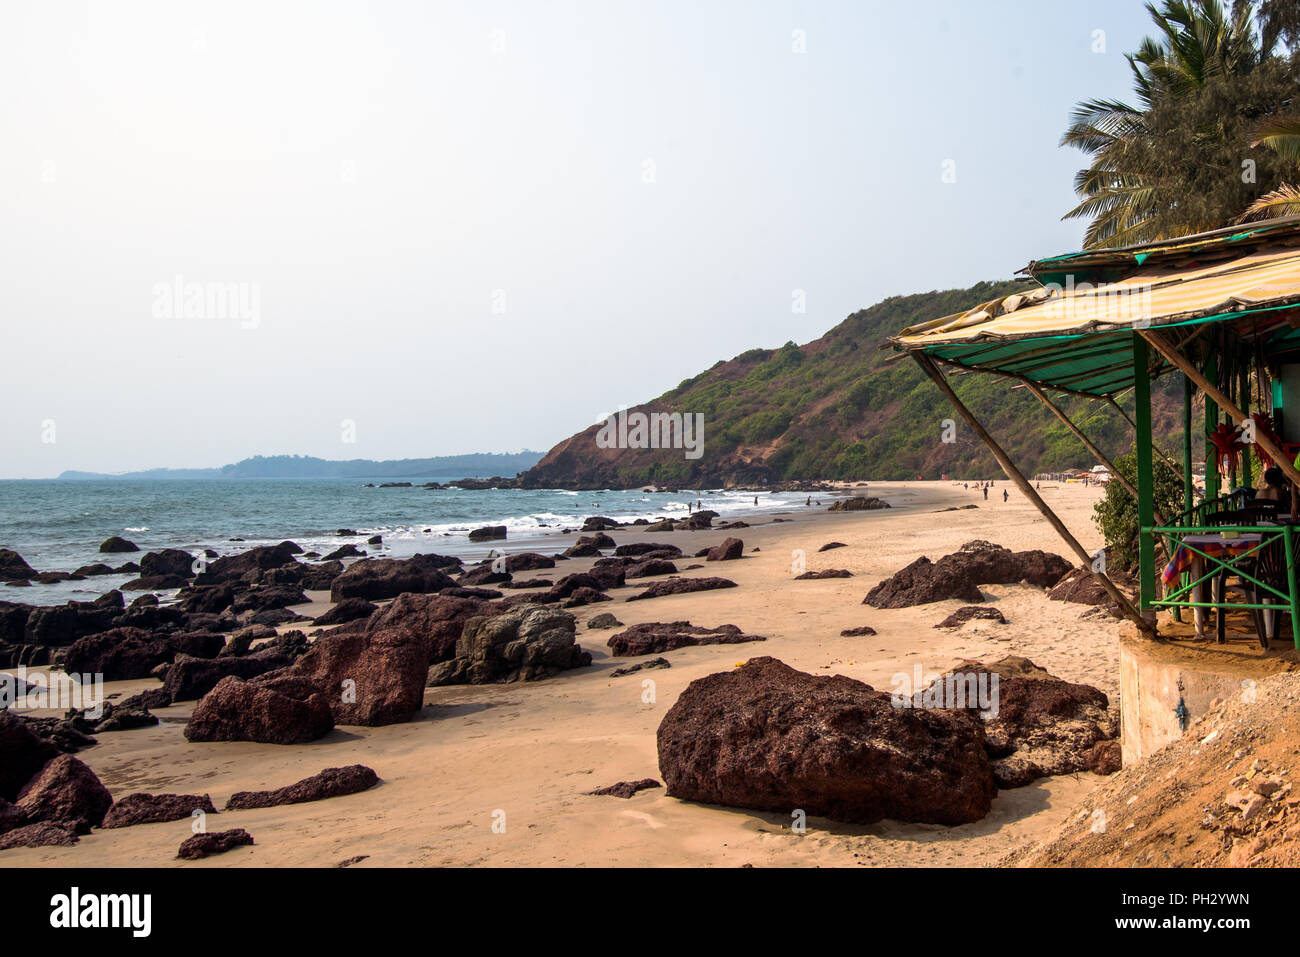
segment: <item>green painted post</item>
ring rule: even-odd
[[[1208,438],[1218,424],[1218,406],[1206,395],[1205,400],[1205,425],[1206,439],[1205,443],[1206,461],[1206,486],[1205,495],[1207,501],[1218,497],[1220,488],[1217,453]],[[1218,386],[1217,365],[1217,354],[1211,353],[1207,359],[1204,375],[1211,385]]]
[[[1297,595],[1295,559],[1295,548],[1293,538],[1294,526],[1287,525],[1283,527],[1287,582],[1293,637],[1293,642],[1296,648],[1300,650],[1300,599]]]
[[[1184,389],[1183,412],[1183,459],[1184,511],[1189,513],[1194,506],[1193,481],[1193,472],[1192,409],[1193,383],[1184,373],[1183,378]]]
[[[1145,614],[1155,599],[1154,534],[1146,530],[1154,524],[1151,416],[1148,349],[1145,339],[1135,333],[1132,338],[1135,412],[1139,535],[1139,562],[1140,570],[1139,609]]]

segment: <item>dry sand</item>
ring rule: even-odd
[[[1045,779],[1025,788],[1001,792],[985,820],[957,828],[889,822],[853,827],[810,816],[805,834],[793,834],[786,815],[690,804],[649,789],[628,800],[582,793],[620,781],[659,776],[654,735],[663,715],[690,681],[758,655],[772,655],[806,672],[849,675],[887,691],[896,672],[940,672],[965,659],[1024,655],[1062,678],[1094,684],[1113,697],[1117,691],[1119,623],[1103,618],[1080,619],[1085,607],[1052,601],[1030,585],[983,587],[1010,623],[972,622],[955,631],[934,628],[959,602],[882,611],[860,604],[870,587],[922,554],[935,559],[978,537],[1015,549],[1042,548],[1074,558],[1030,503],[1015,491],[1004,505],[1001,481],[988,499],[947,482],[872,484],[867,492],[892,502],[893,510],[834,514],[813,507],[737,532],[611,533],[618,542],[671,541],[688,555],[731,534],[745,539],[745,558],[685,573],[731,577],[740,587],[626,604],[628,590],[614,591],[617,600],[577,609],[580,641],[595,659],[592,667],[537,683],[428,689],[425,710],[409,724],[377,728],[341,727],[314,744],[284,747],[246,743],[188,744],[181,733],[194,702],[159,710],[159,727],[99,735],[100,745],[79,753],[118,798],[134,791],[210,793],[218,809],[234,791],[280,787],[328,767],[361,762],[375,769],[383,783],[359,795],[288,807],[221,813],[207,820],[208,830],[245,827],[258,843],[194,864],[175,860],[176,848],[191,833],[188,820],[91,833],[72,848],[18,849],[0,853],[0,866],[64,865],[328,866],[365,854],[358,866],[457,865],[532,866],[876,866],[985,865],[1047,835],[1104,780],[1091,774]],[[586,629],[587,618],[610,611],[626,624],[686,619],[707,626],[729,623],[769,638],[764,643],[688,648],[666,653],[673,667],[610,679],[609,672],[640,659],[611,658],[604,643],[612,631]],[[1044,485],[1042,493],[1089,550],[1102,544],[1091,518],[1098,487]],[[808,569],[846,568],[854,578],[793,581],[794,551],[803,550]],[[128,694],[158,684],[152,680],[110,683],[105,692]],[[841,629],[874,626],[875,637],[840,638]],[[571,561],[556,572],[585,571],[590,561]],[[848,546],[819,554],[820,545],[835,540]],[[978,509],[941,511],[972,502]]]

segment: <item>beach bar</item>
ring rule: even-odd
[[[1226,640],[1228,619],[1246,620],[1264,649],[1288,627],[1295,647],[1300,649],[1300,594],[1297,590],[1297,454],[1300,450],[1300,216],[1121,248],[1088,250],[1034,261],[1024,269],[1025,291],[910,327],[890,338],[883,346],[915,360],[984,443],[1012,482],[1035,505],[1143,637],[1160,638],[1156,611],[1167,609],[1167,623],[1194,621],[1198,637],[1212,616],[1218,643]],[[974,373],[993,374],[1033,394],[1138,503],[1137,594],[1132,599],[1110,578],[1104,557],[1087,551],[957,395],[951,377]],[[1120,413],[1133,429],[1136,479],[1129,480],[1058,404],[1062,394],[1105,403]],[[1171,454],[1152,439],[1152,383],[1170,374],[1182,379],[1182,454]],[[1182,474],[1181,512],[1164,516],[1155,504],[1157,462]],[[1265,467],[1279,468],[1284,481],[1268,493],[1256,488]],[[1194,487],[1194,469],[1206,462],[1204,495]],[[1204,405],[1203,422],[1192,423],[1197,396]],[[1133,415],[1124,410],[1131,392]]]

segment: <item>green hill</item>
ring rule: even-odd
[[[703,455],[691,461],[678,449],[600,448],[596,440],[599,426],[592,426],[557,445],[519,480],[524,487],[632,487],[649,484],[709,487],[774,484],[802,480],[897,480],[942,475],[972,479],[1002,477],[1001,469],[976,436],[958,420],[956,443],[940,441],[944,420],[957,418],[950,405],[910,359],[885,363],[891,352],[878,349],[883,340],[910,324],[946,315],[1024,288],[1023,282],[982,282],[971,288],[893,297],[853,314],[817,340],[799,347],[791,341],[776,350],[754,349],[716,365],[630,412],[701,413],[704,425]],[[1095,465],[1087,451],[1031,394],[991,375],[967,375],[954,378],[955,390],[1027,474]],[[1108,405],[1070,397],[1059,403],[1104,451],[1115,457],[1130,448],[1132,428]],[[1181,448],[1181,384],[1174,376],[1154,386],[1153,413],[1156,434],[1167,451]]]

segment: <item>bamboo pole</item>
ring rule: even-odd
[[[1245,421],[1245,414],[1232,403],[1222,391],[1199,372],[1191,362],[1175,350],[1159,333],[1148,330],[1139,330],[1139,334],[1170,362],[1178,368],[1219,407],[1239,422]],[[1293,485],[1300,486],[1300,473],[1285,453],[1261,432],[1256,432],[1256,443],[1271,457]]]
[[[1116,601],[1123,614],[1133,622],[1144,635],[1153,638],[1157,637],[1154,623],[1145,619],[1124,593],[1103,573],[1093,570],[1093,557],[1070,532],[1061,520],[1038,494],[1004,451],[957,396],[943,374],[930,357],[919,352],[912,352],[913,356],[926,374],[938,387],[961,417],[990,450],[1007,476],[1036,507],[1081,561],[1084,568],[1089,569],[1111,598]]]

